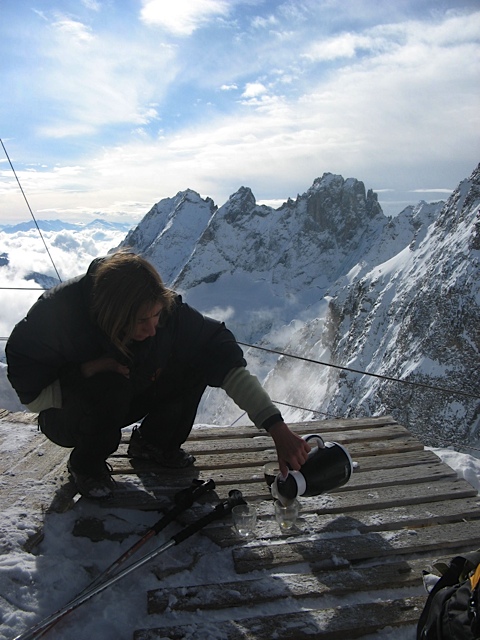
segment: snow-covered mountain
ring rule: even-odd
[[[157,203],[143,219],[139,225],[130,231],[121,246],[131,248],[145,257],[156,265],[166,282],[172,282],[188,260],[206,226],[217,208],[211,199],[202,199],[195,191],[187,190],[178,194],[173,198],[168,198]]]
[[[228,313],[229,323],[244,340],[260,339],[273,328],[277,329],[302,314],[303,310],[322,301],[325,292],[332,282],[357,262],[370,243],[370,237],[385,220],[375,194],[366,191],[363,183],[353,179],[345,180],[340,176],[325,174],[322,179],[317,179],[309,190],[295,201],[289,200],[277,210],[257,204],[250,189],[242,187],[218,210],[210,199],[203,200],[199,195],[189,190],[158,203],[127,237],[122,246],[129,246],[152,261],[170,286],[188,293],[188,302],[205,311],[214,308],[218,312]]]
[[[480,167],[463,182],[429,225],[430,212],[418,207],[408,212],[412,225],[418,225],[418,232],[408,245],[394,256],[377,264],[371,262],[351,278],[349,274],[334,287],[329,313],[332,358],[349,366],[408,381],[458,390],[473,397],[441,392],[352,374],[342,376],[328,402],[328,410],[342,415],[352,410],[357,414],[361,406],[366,414],[390,411],[414,432],[418,433],[431,444],[444,444],[448,442],[471,442],[478,439],[480,403],[480,283],[479,279],[480,239]]]
[[[407,381],[456,389],[477,397],[462,396],[281,357],[275,364],[250,349],[246,355],[258,374],[267,374],[266,385],[275,400],[336,416],[391,413],[430,444],[476,441],[479,433],[479,273],[480,223],[478,219],[480,168],[461,184],[447,203],[422,203],[401,212],[397,218],[385,217],[373,191],[366,191],[362,182],[327,173],[313,183],[307,192],[275,209],[257,204],[251,190],[243,186],[220,208],[189,189],[157,204],[122,243],[152,260],[169,285],[183,292],[187,301],[203,311],[225,318],[241,342],[267,346],[306,358]],[[220,395],[212,393],[203,405],[203,418],[226,422],[239,415]],[[307,419],[317,414],[297,409],[285,409],[287,420]]]

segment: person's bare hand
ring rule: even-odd
[[[113,358],[108,356],[106,356],[86,362],[81,365],[81,371],[83,376],[87,378],[102,372],[114,372],[123,375],[128,378],[130,374],[129,368],[125,365],[121,364]]]
[[[290,430],[288,426],[283,422],[278,422],[269,429],[269,433],[272,437],[275,443],[278,459],[280,472],[285,477],[288,473],[289,468],[295,470],[299,470],[302,465],[306,462],[309,452],[311,448],[309,444],[299,436]]]

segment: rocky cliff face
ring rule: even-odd
[[[463,181],[443,208],[422,204],[407,210],[383,228],[380,247],[374,245],[363,261],[331,287],[328,313],[319,332],[316,323],[308,323],[302,333],[317,330],[315,346],[303,350],[305,357],[314,357],[323,356],[327,360],[350,368],[404,381],[408,384],[346,371],[324,368],[319,377],[325,391],[315,408],[333,415],[377,415],[391,413],[429,445],[461,444],[477,442],[479,437],[480,389],[480,339],[479,232],[480,172],[478,168],[468,180]],[[287,377],[305,375],[306,366],[281,362],[269,376],[268,385],[273,394]],[[459,393],[434,390],[431,386],[457,390]],[[307,341],[294,336],[291,347]],[[302,398],[291,397],[292,403],[300,404]],[[405,247],[396,252],[395,240]]]
[[[321,179],[317,179],[309,190],[295,201],[290,200],[278,209],[257,205],[251,190],[243,187],[214,213],[194,252],[175,281],[175,286],[191,290],[205,281],[239,272],[261,274],[271,285],[276,294],[296,292],[304,296],[308,285],[324,288],[343,271],[346,260],[351,262],[365,247],[368,234],[376,229],[378,222],[385,220],[375,194],[370,191],[366,195],[363,183],[353,179],[345,180],[340,176],[325,174]],[[212,265],[205,275],[205,264]]]
[[[257,204],[251,190],[243,186],[220,208],[189,190],[158,203],[124,242],[154,262],[168,284],[185,293],[186,300],[201,310],[226,320],[241,341],[267,344],[277,349],[286,349],[304,357],[406,381],[461,390],[479,396],[479,254],[480,240],[479,201],[479,168],[462,183],[445,205],[420,203],[391,219],[384,217],[375,195],[357,180],[326,173],[315,181],[307,192],[275,209]],[[363,375],[339,369],[282,358],[274,365],[249,352],[249,360],[264,374],[271,368],[265,383],[276,400],[337,416],[392,413],[430,444],[440,444],[451,437],[473,440],[479,436],[478,399]],[[227,422],[237,414],[211,396],[201,417]],[[305,419],[314,414],[297,409],[285,409],[288,420]]]

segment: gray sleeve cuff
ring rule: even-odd
[[[62,404],[62,397],[60,384],[60,380],[55,380],[52,384],[42,390],[40,394],[31,402],[25,405],[31,412],[38,413],[41,411],[51,408],[61,408]]]

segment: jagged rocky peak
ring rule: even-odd
[[[233,224],[239,222],[243,219],[248,218],[254,215],[268,215],[272,210],[271,208],[263,205],[257,205],[256,199],[250,188],[242,186],[237,192],[230,196],[229,200],[223,205],[222,210],[223,216],[226,221]]]
[[[232,195],[230,197],[228,201],[227,206],[233,206],[239,208],[248,208],[256,205],[256,200],[254,195],[249,187],[242,186]]]
[[[57,278],[33,271],[26,275],[24,279],[27,281],[32,281],[41,287],[47,290],[59,284],[59,280]]]
[[[480,199],[480,163],[468,178],[462,181],[449,199],[449,206],[444,209],[438,219],[436,225],[438,227],[443,227],[451,231],[457,229],[459,225],[464,224],[469,218],[473,209],[478,208],[478,203]],[[477,210],[477,219],[480,219],[479,215]],[[475,227],[474,232],[475,235],[476,228]]]
[[[316,222],[322,230],[335,231],[349,230],[351,233],[355,227],[364,224],[366,220],[384,216],[376,194],[371,189],[366,193],[364,183],[354,178],[345,179],[341,176],[330,173],[324,173],[322,177],[315,179],[311,187],[303,197],[307,202],[307,212]]]
[[[212,212],[218,209],[214,202],[210,197],[202,198],[198,193],[191,189],[188,189],[184,191],[178,192],[174,199],[175,203],[175,209],[179,209],[182,204],[188,203],[196,205],[198,204],[202,206],[208,205]]]
[[[147,252],[152,244],[164,232],[172,225],[174,220],[180,217],[184,218],[182,226],[195,227],[205,227],[211,215],[218,209],[212,199],[208,197],[204,199],[195,191],[188,189],[178,192],[173,198],[165,198],[156,203],[135,228],[130,231],[122,244],[142,253]],[[183,215],[187,209],[189,215]]]
[[[193,190],[189,189],[178,193],[172,198],[166,198],[157,203],[142,220],[127,236],[121,246],[127,247],[149,259],[159,270],[166,283],[172,283],[195,248],[201,236],[217,208],[211,198],[203,198]]]

